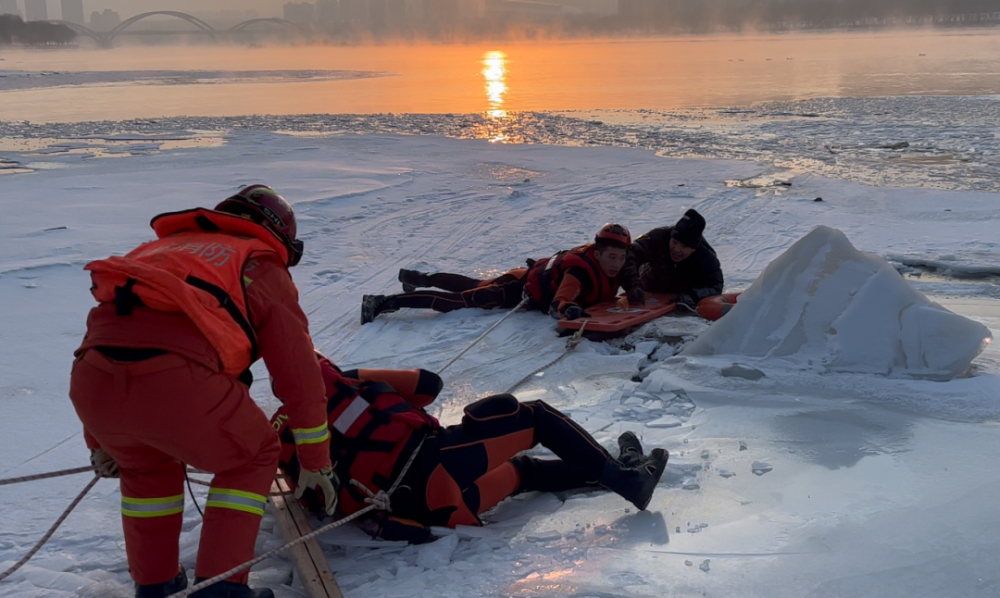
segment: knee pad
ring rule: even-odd
[[[464,411],[463,424],[474,424],[485,422],[515,415],[521,407],[521,403],[511,394],[501,394],[483,398],[467,406]]]

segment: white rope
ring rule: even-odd
[[[355,484],[366,492],[370,497],[364,500],[370,505],[348,516],[325,525],[297,539],[287,543],[214,577],[202,581],[179,592],[170,595],[166,598],[184,598],[200,590],[240,573],[265,560],[319,536],[326,532],[359,518],[372,511],[379,510],[391,511],[389,507],[390,499],[411,466],[426,440],[426,435],[411,454],[396,480],[387,492],[381,490],[375,495],[361,484]]]
[[[548,363],[538,368],[522,378],[517,382],[506,390],[503,394],[510,394],[515,390],[534,376],[546,370],[554,365],[570,354],[570,352],[578,346],[582,342],[585,329],[588,321],[584,321],[579,330],[567,340],[564,352],[556,358]]]
[[[531,298],[526,296],[518,305],[511,310],[502,318],[482,334],[444,366],[437,371],[439,375],[443,372],[477,344],[482,340],[491,332],[528,302]]]
[[[101,474],[98,473],[78,495],[59,517],[46,533],[26,555],[6,571],[0,574],[0,581],[4,580],[19,569],[33,557],[52,536],[59,527],[85,496],[96,484],[101,478]]]

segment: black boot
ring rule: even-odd
[[[386,312],[395,311],[395,309],[387,309],[386,302],[389,296],[381,295],[364,295],[362,300],[361,315],[361,325],[371,322],[380,314]]]
[[[633,468],[638,466],[645,461],[642,445],[636,435],[630,431],[625,431],[618,439],[618,444],[620,451],[618,461],[628,468]]]
[[[418,288],[425,288],[430,286],[427,279],[427,274],[414,270],[400,269],[398,276],[398,280],[402,283],[403,292],[408,294],[413,292]]]
[[[187,588],[188,582],[185,570],[181,567],[175,578],[169,581],[155,584],[141,585],[136,585],[136,589],[135,598],[164,598],[181,591]]]
[[[641,465],[634,467],[627,467],[615,459],[609,458],[606,463],[603,472],[599,481],[601,485],[623,497],[641,510],[645,510],[651,499],[654,491],[666,467],[669,455],[665,449],[657,448],[652,450],[649,456]]]
[[[268,589],[251,589],[248,585],[227,581],[221,581],[191,594],[190,598],[274,598],[274,594],[272,590]],[[196,584],[206,578],[195,578]]]

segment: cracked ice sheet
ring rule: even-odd
[[[5,308],[0,315],[0,453],[6,458],[5,478],[86,463],[78,422],[65,395],[72,350],[78,344],[91,303],[83,261],[128,249],[150,236],[147,220],[158,211],[214,204],[239,183],[263,180],[297,202],[307,247],[306,261],[294,271],[317,345],[345,366],[441,367],[502,315],[470,309],[443,315],[402,311],[358,328],[359,295],[396,289],[396,269],[412,265],[487,276],[590,238],[594,223],[620,218],[636,229],[667,223],[692,204],[709,215],[710,233],[736,283],[752,280],[765,264],[822,218],[841,228],[864,251],[885,251],[890,243],[954,253],[996,224],[984,210],[996,195],[868,188],[831,180],[809,179],[845,201],[814,204],[724,186],[723,181],[760,174],[754,164],[704,160],[674,161],[637,150],[504,146],[427,137],[353,137],[306,140],[270,134],[239,133],[225,147],[105,161],[6,179],[0,200],[19,204],[0,225],[0,297]],[[999,371],[992,348],[975,361],[979,375],[966,380],[918,385],[871,377],[819,377],[812,371],[787,372],[784,385],[768,386],[780,364],[751,364],[769,375],[758,382],[721,377],[714,363],[664,364],[659,391],[683,389],[695,408],[672,428],[648,428],[648,411],[613,416],[615,392],[640,388],[630,381],[641,355],[612,354],[588,343],[517,391],[521,399],[543,399],[574,414],[611,449],[620,430],[630,429],[671,451],[671,467],[647,514],[625,513],[626,503],[608,493],[526,496],[501,504],[486,528],[461,532],[447,565],[419,547],[349,548],[327,553],[339,565],[348,596],[562,596],[595,594],[622,597],[716,595],[767,596],[995,596],[996,476],[991,457],[999,447],[990,423],[948,423],[969,413],[990,414],[989,394],[969,388]],[[41,554],[34,566],[53,572],[37,586],[21,577],[0,591],[55,596],[68,573],[110,586],[102,595],[129,596],[114,483],[102,481]],[[563,350],[549,317],[525,312],[512,317],[447,371],[442,413],[447,424],[457,421],[464,401],[504,389]],[[39,536],[85,482],[78,477],[0,488],[0,561],[13,562]],[[996,302],[962,297],[955,309],[996,329]],[[908,408],[861,393],[865,386],[919,395],[928,410]],[[181,560],[191,566],[200,523],[188,500]],[[254,577],[277,588],[288,562],[255,570]],[[281,543],[266,518],[258,549]],[[252,393],[269,412],[275,404],[262,383]],[[951,221],[937,221],[933,205],[955,206]],[[767,461],[774,469],[759,478],[749,471],[754,461]],[[530,182],[504,174],[528,171]],[[69,595],[94,595],[82,587]]]

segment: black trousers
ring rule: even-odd
[[[439,312],[449,312],[457,309],[470,308],[481,308],[485,309],[504,308],[511,309],[521,302],[525,282],[523,272],[527,269],[519,269],[504,274],[495,279],[484,281],[456,274],[442,273],[427,275],[429,284],[445,291],[423,290],[390,296],[380,307],[381,311],[403,308],[432,309]]]
[[[428,438],[403,482],[406,499],[393,502],[393,513],[429,526],[481,525],[478,515],[512,494],[528,491],[561,491],[597,484],[610,454],[572,419],[542,401],[520,402],[510,394],[485,397],[467,407],[461,424],[439,429]],[[545,460],[516,454],[540,444],[551,450],[560,458]]]

